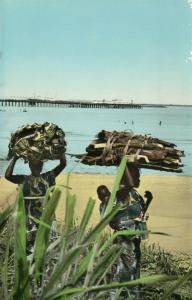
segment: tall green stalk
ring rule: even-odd
[[[51,225],[54,218],[55,211],[58,204],[61,193],[61,192],[57,187],[52,190],[52,194],[50,198],[50,191],[48,191],[46,196],[46,200],[43,211],[40,221],[42,221],[42,223],[40,222],[37,232],[35,242],[34,256],[35,266],[35,271],[34,269],[36,281],[37,280],[39,280],[44,270],[46,254],[48,246]],[[48,225],[49,226],[44,226],[44,223]]]
[[[26,217],[25,210],[24,199],[22,191],[22,186],[21,186],[18,193],[17,200],[16,210],[15,229],[15,280],[15,286],[13,292],[13,299],[18,299],[25,300],[29,299],[29,268],[26,253]]]
[[[112,209],[114,204],[114,202],[116,198],[116,194],[119,188],[120,183],[125,170],[126,165],[128,160],[127,156],[123,156],[123,157],[119,166],[117,175],[115,179],[115,183],[114,183],[111,195],[105,212],[105,215],[109,213]]]

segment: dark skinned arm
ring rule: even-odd
[[[144,197],[147,199],[145,203],[145,207],[144,214],[145,214],[153,198],[153,196],[151,192],[149,191],[145,191]]]
[[[64,152],[60,158],[60,164],[53,169],[52,172],[54,172],[54,176],[57,177],[62,171],[66,166],[66,158]]]
[[[16,156],[15,155],[9,164],[5,173],[5,178],[9,181],[16,184],[19,184],[23,183],[24,177],[24,175],[13,175],[13,171],[17,160],[18,160],[18,157]]]

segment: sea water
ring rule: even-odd
[[[178,148],[184,150],[186,156],[181,159],[184,165],[182,174],[175,173],[177,175],[192,175],[192,106],[167,106],[166,108],[150,107],[145,107],[142,109],[112,109],[84,108],[70,108],[40,107],[27,107],[24,112],[22,107],[0,107],[0,175],[3,176],[8,165],[8,161],[4,160],[7,156],[9,143],[11,134],[16,130],[19,125],[31,124],[35,122],[42,123],[46,121],[55,123],[63,129],[66,135],[67,149],[67,154],[80,154],[85,153],[85,149],[99,131],[103,129],[111,131],[132,131],[136,133],[150,134],[153,136],[176,144]],[[88,173],[107,173],[114,174],[118,171],[116,167],[111,167],[91,166],[85,165],[77,161],[73,156],[67,155],[67,166],[65,171]],[[20,174],[30,174],[28,166],[21,159],[17,161],[15,168],[15,173]],[[158,171],[142,169],[142,174],[170,175],[174,173],[170,173]],[[44,164],[44,171],[47,171],[57,165],[57,161],[49,161]],[[159,123],[161,120],[161,126]]]

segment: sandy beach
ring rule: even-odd
[[[188,176],[159,176],[143,175],[141,178],[141,185],[138,190],[143,196],[145,190],[149,190],[153,193],[154,198],[148,211],[149,215],[148,226],[149,230],[156,232],[162,232],[170,234],[170,236],[152,235],[151,233],[148,243],[158,243],[163,248],[172,252],[179,252],[192,253],[192,238],[191,234],[192,230],[192,177]],[[80,222],[89,197],[96,199],[93,217],[92,217],[90,226],[96,224],[99,219],[99,213],[98,209],[99,205],[99,201],[97,200],[96,189],[100,184],[104,184],[111,188],[116,176],[99,174],[84,174],[72,173],[70,176],[69,185],[71,189],[71,192],[77,196],[76,212],[76,217]],[[16,201],[17,186],[9,182],[3,178],[0,178],[0,187],[1,191],[0,204],[0,210]],[[65,213],[65,198],[66,188],[62,185],[66,185],[66,174],[63,174],[57,178],[57,184],[60,185],[62,192],[62,196],[57,211],[57,217],[58,221],[61,221]]]

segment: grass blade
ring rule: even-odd
[[[7,228],[8,229],[6,239],[6,248],[4,257],[2,259],[1,264],[2,262],[1,274],[0,278],[1,278],[2,287],[2,291],[0,291],[0,297],[2,297],[4,299],[8,299],[8,263],[9,259],[10,241],[10,234],[11,236],[10,227],[10,219]]]
[[[15,245],[15,262],[16,268],[15,266],[16,278],[16,285],[14,289],[14,298],[17,299],[29,299],[29,271],[27,259],[26,254],[26,215],[25,210],[24,199],[22,191],[22,186],[21,186],[18,193],[16,211],[16,221],[15,234],[16,238]]]
[[[101,233],[102,233],[103,229],[106,227],[116,214],[122,206],[120,203],[118,203],[115,208],[114,208],[98,223],[88,235],[84,238],[82,243],[86,243],[91,241],[92,240],[96,237],[98,237],[98,234]]]
[[[99,223],[84,239],[84,243],[85,243],[94,239],[95,239],[95,241],[93,247],[93,254],[90,260],[85,278],[84,282],[84,286],[89,286],[91,276],[93,272],[95,260],[97,256],[99,249],[100,242],[103,229],[108,225],[110,221],[116,214],[119,210],[119,209],[122,205],[119,203],[111,212],[102,219]]]
[[[36,223],[45,227],[51,230],[51,226],[47,224],[41,220],[31,216],[29,218],[36,222]]]
[[[189,279],[192,277],[192,270],[190,270],[187,274],[183,276],[173,284],[174,285],[170,287],[164,294],[164,295],[159,297],[158,300],[165,300],[169,299],[169,298],[173,292],[177,290],[180,287]]]
[[[85,278],[84,282],[84,286],[89,286],[90,279],[93,272],[95,260],[98,252],[101,238],[101,235],[104,228],[108,225],[110,221],[116,214],[121,206],[120,202],[108,215],[104,217],[94,229],[85,237],[83,241],[85,243],[94,239],[95,239],[95,241],[93,247],[93,254],[90,260]]]
[[[87,255],[83,258],[79,266],[76,271],[72,280],[72,282],[74,285],[78,283],[79,279],[80,280],[87,270],[89,263],[93,254],[93,250],[89,251]]]
[[[71,228],[72,229],[74,221],[74,213],[75,209],[76,197],[75,195],[72,195],[68,192],[67,191],[66,206],[65,217],[63,233],[62,240],[62,249],[61,253],[63,256],[64,250],[65,252],[66,245],[67,245],[70,232]],[[62,260],[62,256],[61,257]]]
[[[90,219],[93,211],[93,209],[95,205],[95,200],[90,197],[87,204],[86,209],[82,218],[82,221],[81,221],[77,237],[77,242],[81,241],[82,238],[85,232],[85,230]]]
[[[81,241],[85,233],[86,228],[92,214],[93,209],[95,204],[95,200],[94,200],[90,197],[87,204],[85,211],[80,224],[79,229],[77,233],[76,244],[79,244]],[[82,267],[85,266],[86,264],[86,268],[88,268],[91,257],[90,254],[93,251],[91,251],[85,261],[83,259],[83,264],[80,263],[80,265],[81,267],[79,268],[80,274],[77,275],[79,279],[82,275],[82,271],[84,275],[84,272],[85,268]],[[74,262],[73,273],[72,278],[76,274],[76,270],[79,263],[79,258],[77,257],[76,261]],[[83,270],[81,269],[83,268]]]
[[[95,261],[97,254],[100,242],[101,233],[99,232],[96,237],[92,250],[93,250],[93,253],[90,260],[87,270],[86,275],[85,277],[83,286],[85,287],[89,286],[89,284],[91,276],[93,273]]]
[[[115,179],[115,184],[114,182],[113,188],[108,204],[106,208],[104,216],[105,215],[106,215],[112,210],[113,206],[116,196],[117,191],[119,188],[119,187],[122,177],[123,176],[126,165],[128,159],[127,156],[123,156],[123,157],[120,164],[117,175]]]
[[[104,255],[103,256],[97,264],[93,271],[89,281],[90,283],[89,285],[99,284],[99,283],[108,271],[112,266],[114,262],[119,256],[122,251],[122,247],[121,247],[118,245],[112,245],[108,250],[106,254]]]
[[[0,230],[1,230],[5,222],[6,222],[13,210],[13,206],[8,206],[7,208],[0,212]]]
[[[114,299],[112,300],[119,300],[120,298],[120,294],[123,290],[123,288],[119,288],[121,289],[116,290],[116,292],[114,296]],[[130,300],[130,298],[126,299],[129,300]]]
[[[43,212],[37,232],[35,243],[34,257],[35,261],[35,266],[34,270],[35,274],[35,278],[38,280],[43,272],[44,265],[45,263],[46,253],[49,241],[49,237],[51,224],[53,220],[55,211],[60,197],[61,192],[58,188],[54,188],[53,193],[52,192],[51,194],[49,189],[46,196],[46,200]],[[44,226],[44,223],[48,225],[49,226]]]
[[[79,295],[83,293],[92,292],[96,291],[95,292],[113,289],[118,289],[124,287],[134,286],[140,284],[148,285],[152,285],[175,280],[179,277],[176,276],[160,275],[154,275],[150,276],[142,277],[139,279],[121,283],[115,282],[110,284],[98,285],[89,287],[75,288],[66,288],[52,296],[45,298],[45,300],[58,300],[63,299],[63,296],[71,295],[75,296]]]
[[[142,235],[147,233],[151,234],[155,234],[162,235],[170,236],[171,235],[161,232],[157,232],[142,230],[135,230],[130,229],[126,230],[120,231],[110,234],[112,235],[109,237],[107,242],[102,245],[99,249],[98,256],[103,252],[104,252],[106,248],[107,248],[112,244],[114,239],[119,236],[127,236]]]
[[[63,259],[57,267],[50,279],[46,287],[45,287],[43,295],[45,295],[53,288],[55,283],[60,279],[67,270],[69,266],[73,263],[74,259],[80,254],[85,245],[82,245],[74,247],[66,253]]]

